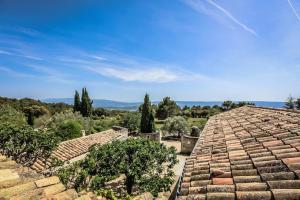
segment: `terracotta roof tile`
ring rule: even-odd
[[[179,199],[250,199],[300,199],[300,112],[281,109],[274,109],[249,106],[245,106],[211,117],[208,121],[202,133],[199,138],[191,155],[186,161],[184,170]]]
[[[127,137],[127,134],[121,130],[122,131],[116,131],[112,129],[98,133],[70,140],[65,141],[59,144],[59,146],[53,151],[52,156],[62,161],[68,161],[72,159],[87,153],[90,147],[96,144],[104,144],[112,141],[118,139]],[[45,163],[40,160],[39,160],[31,167],[37,171],[42,171],[46,169],[47,165],[45,165]],[[48,167],[51,165],[50,161],[49,163],[48,161]]]

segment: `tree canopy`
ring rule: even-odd
[[[135,131],[138,131],[140,127],[141,118],[140,113],[134,112],[128,112],[123,118],[122,126],[128,129],[129,133],[131,133]]]
[[[181,136],[183,134],[188,134],[189,132],[189,126],[187,122],[183,117],[179,116],[174,116],[176,117],[170,117],[166,119],[162,128],[162,130],[166,131],[170,134],[177,136]]]
[[[144,103],[142,104],[141,115],[141,125],[140,123],[141,129],[140,127],[141,133],[151,133],[155,131],[154,116],[154,115],[151,103],[148,94],[146,94],[144,99]]]
[[[44,160],[46,161],[51,156],[51,152],[56,148],[58,141],[57,137],[52,133],[47,132],[42,130],[35,130],[31,127],[27,125],[16,126],[16,124],[6,123],[0,124],[0,153],[8,157],[10,157],[17,162],[25,166],[30,166],[35,163],[37,159]]]
[[[81,112],[81,101],[80,96],[77,90],[75,91],[74,100],[74,104],[73,108],[74,112]]]
[[[93,190],[98,190],[106,182],[122,174],[126,176],[125,184],[128,195],[131,194],[134,186],[138,188],[140,192],[150,192],[155,195],[162,191],[168,191],[174,181],[173,179],[174,173],[172,169],[177,162],[176,155],[176,151],[174,147],[168,148],[164,145],[148,139],[140,138],[130,138],[124,141],[115,141],[109,144],[101,145],[97,145],[92,148],[85,160],[76,163],[60,171],[59,174],[62,180],[66,185],[74,185],[78,189],[84,189],[88,187]]]
[[[287,109],[294,109],[295,107],[295,101],[293,97],[291,96],[290,95],[287,99],[286,103],[285,101],[285,106],[283,106]]]
[[[81,112],[82,116],[87,117],[91,115],[92,113],[92,106],[93,102],[90,98],[88,94],[88,92],[86,88],[84,88],[82,89],[81,106]]]
[[[156,116],[157,118],[163,120],[161,119],[166,119],[166,118],[178,115],[180,112],[180,108],[176,103],[175,101],[171,100],[171,98],[169,97],[165,97],[158,105],[158,107],[156,111]]]

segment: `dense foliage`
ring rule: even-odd
[[[99,132],[104,131],[110,129],[114,126],[116,125],[120,125],[120,121],[119,117],[101,117],[101,118],[93,120],[93,130],[94,128],[95,132]]]
[[[81,101],[80,96],[77,90],[75,92],[74,99],[74,103],[73,108],[74,112],[81,112]]]
[[[189,132],[189,126],[187,122],[183,117],[179,116],[174,116],[176,117],[170,117],[166,119],[162,128],[162,130],[166,131],[170,134],[176,136],[181,136],[183,134],[188,134]]]
[[[290,95],[287,99],[286,103],[285,101],[285,106],[283,106],[287,109],[294,109],[295,107],[295,99],[291,96]]]
[[[131,195],[133,187],[137,187],[140,192],[150,192],[154,195],[156,195],[160,192],[169,190],[173,180],[174,173],[172,169],[177,162],[176,157],[176,151],[174,147],[168,148],[164,145],[151,140],[140,138],[136,139],[130,138],[124,141],[115,141],[109,144],[102,145],[97,145],[92,148],[85,160],[73,164],[63,169],[58,173],[63,183],[68,186],[74,186],[78,190],[89,188],[93,190],[98,190],[105,185],[104,183],[117,177],[122,174],[126,175],[126,180],[125,182],[127,193]]]
[[[180,108],[176,103],[175,101],[171,100],[171,98],[169,97],[165,97],[158,105],[156,112],[156,117],[159,119],[166,119],[166,118],[175,116],[179,114],[180,112]]]
[[[155,131],[154,115],[151,103],[148,94],[146,94],[144,98],[144,103],[142,104],[141,111],[141,125],[140,123],[141,128],[140,129],[141,133],[151,133]]]
[[[21,112],[19,112],[15,109],[8,105],[4,104],[5,105],[0,105],[0,124],[5,123],[7,123],[12,124],[17,126],[21,126],[26,124],[26,119],[23,113]]]
[[[81,104],[80,108],[81,106],[81,114],[85,117],[87,117],[91,115],[92,113],[92,108],[93,110],[92,106],[93,102],[90,98],[89,96],[86,88],[83,88],[82,91]]]
[[[73,108],[71,107],[73,106],[63,103],[45,103],[38,100],[30,99],[31,98],[16,99],[12,98],[0,97],[0,105],[8,105],[17,110],[18,111],[22,111],[23,113],[24,108],[29,107],[36,105],[37,106],[42,106],[47,109],[50,113],[51,114],[53,114],[57,112],[61,112],[65,110]]]
[[[191,129],[191,134],[190,135],[194,137],[199,137],[200,133],[200,129],[196,126],[193,126]]]
[[[66,120],[58,127],[57,132],[57,134],[55,134],[63,140],[65,140],[77,138],[82,136],[81,129],[82,131],[82,126],[78,121],[74,120]]]
[[[137,132],[139,130],[140,126],[141,118],[140,113],[134,112],[128,112],[123,118],[122,126],[128,129],[129,133]]]
[[[70,139],[81,136],[81,134],[78,134],[78,131],[73,133],[74,132],[67,133],[64,131],[71,130],[76,130],[80,128],[85,131],[86,134],[90,134],[94,133],[93,123],[94,123],[92,119],[90,118],[84,118],[80,113],[76,112],[76,113],[72,112],[72,110],[68,110],[63,112],[54,114],[52,117],[43,122],[43,128],[46,128],[53,131],[56,135],[61,136],[62,136],[61,139],[64,140]],[[68,129],[63,128],[67,124],[69,127],[72,123],[77,128]],[[64,137],[61,132],[62,128],[64,133]],[[79,124],[79,127],[78,125],[74,124]],[[66,124],[67,121],[68,123]]]
[[[32,126],[34,125],[34,119],[40,117],[40,116],[49,114],[49,111],[43,106],[33,105],[29,107],[25,107],[23,110],[23,113],[24,111],[26,118],[27,116],[27,123]]]
[[[0,153],[9,157],[10,157],[17,162],[22,164],[24,166],[31,166],[37,159],[46,160],[50,157],[52,150],[57,146],[58,140],[54,135],[54,134],[43,131],[34,130],[33,128],[27,125],[16,125],[8,122],[0,124]]]

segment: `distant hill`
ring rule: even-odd
[[[99,99],[93,99],[93,106],[95,107],[99,107],[111,109],[132,110],[137,110],[141,102],[123,102],[111,100]],[[47,99],[41,100],[48,103],[56,103],[61,102],[66,103],[72,105],[74,100],[72,99],[74,98],[49,98]]]
[[[137,110],[140,105],[143,102],[124,102],[111,100],[99,99],[94,99],[93,102],[93,106],[96,107],[101,107],[109,109],[132,110]],[[195,106],[212,106],[217,105],[221,106],[223,102],[221,101],[176,101],[177,103],[180,107],[184,107],[186,105],[190,107]],[[279,102],[259,101],[249,101],[255,103],[256,106],[269,107],[277,108],[281,108],[284,106],[284,102]],[[48,98],[41,101],[48,103],[64,103],[72,105],[73,103],[73,98]],[[152,103],[158,104],[160,102],[156,101]]]

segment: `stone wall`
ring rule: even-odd
[[[141,133],[140,136],[144,138],[150,139],[158,142],[159,144],[161,141],[161,133],[159,132],[155,132],[157,133]]]
[[[198,137],[195,137],[186,135],[182,135],[181,138],[181,153],[185,153],[190,154],[192,151],[198,139]]]

